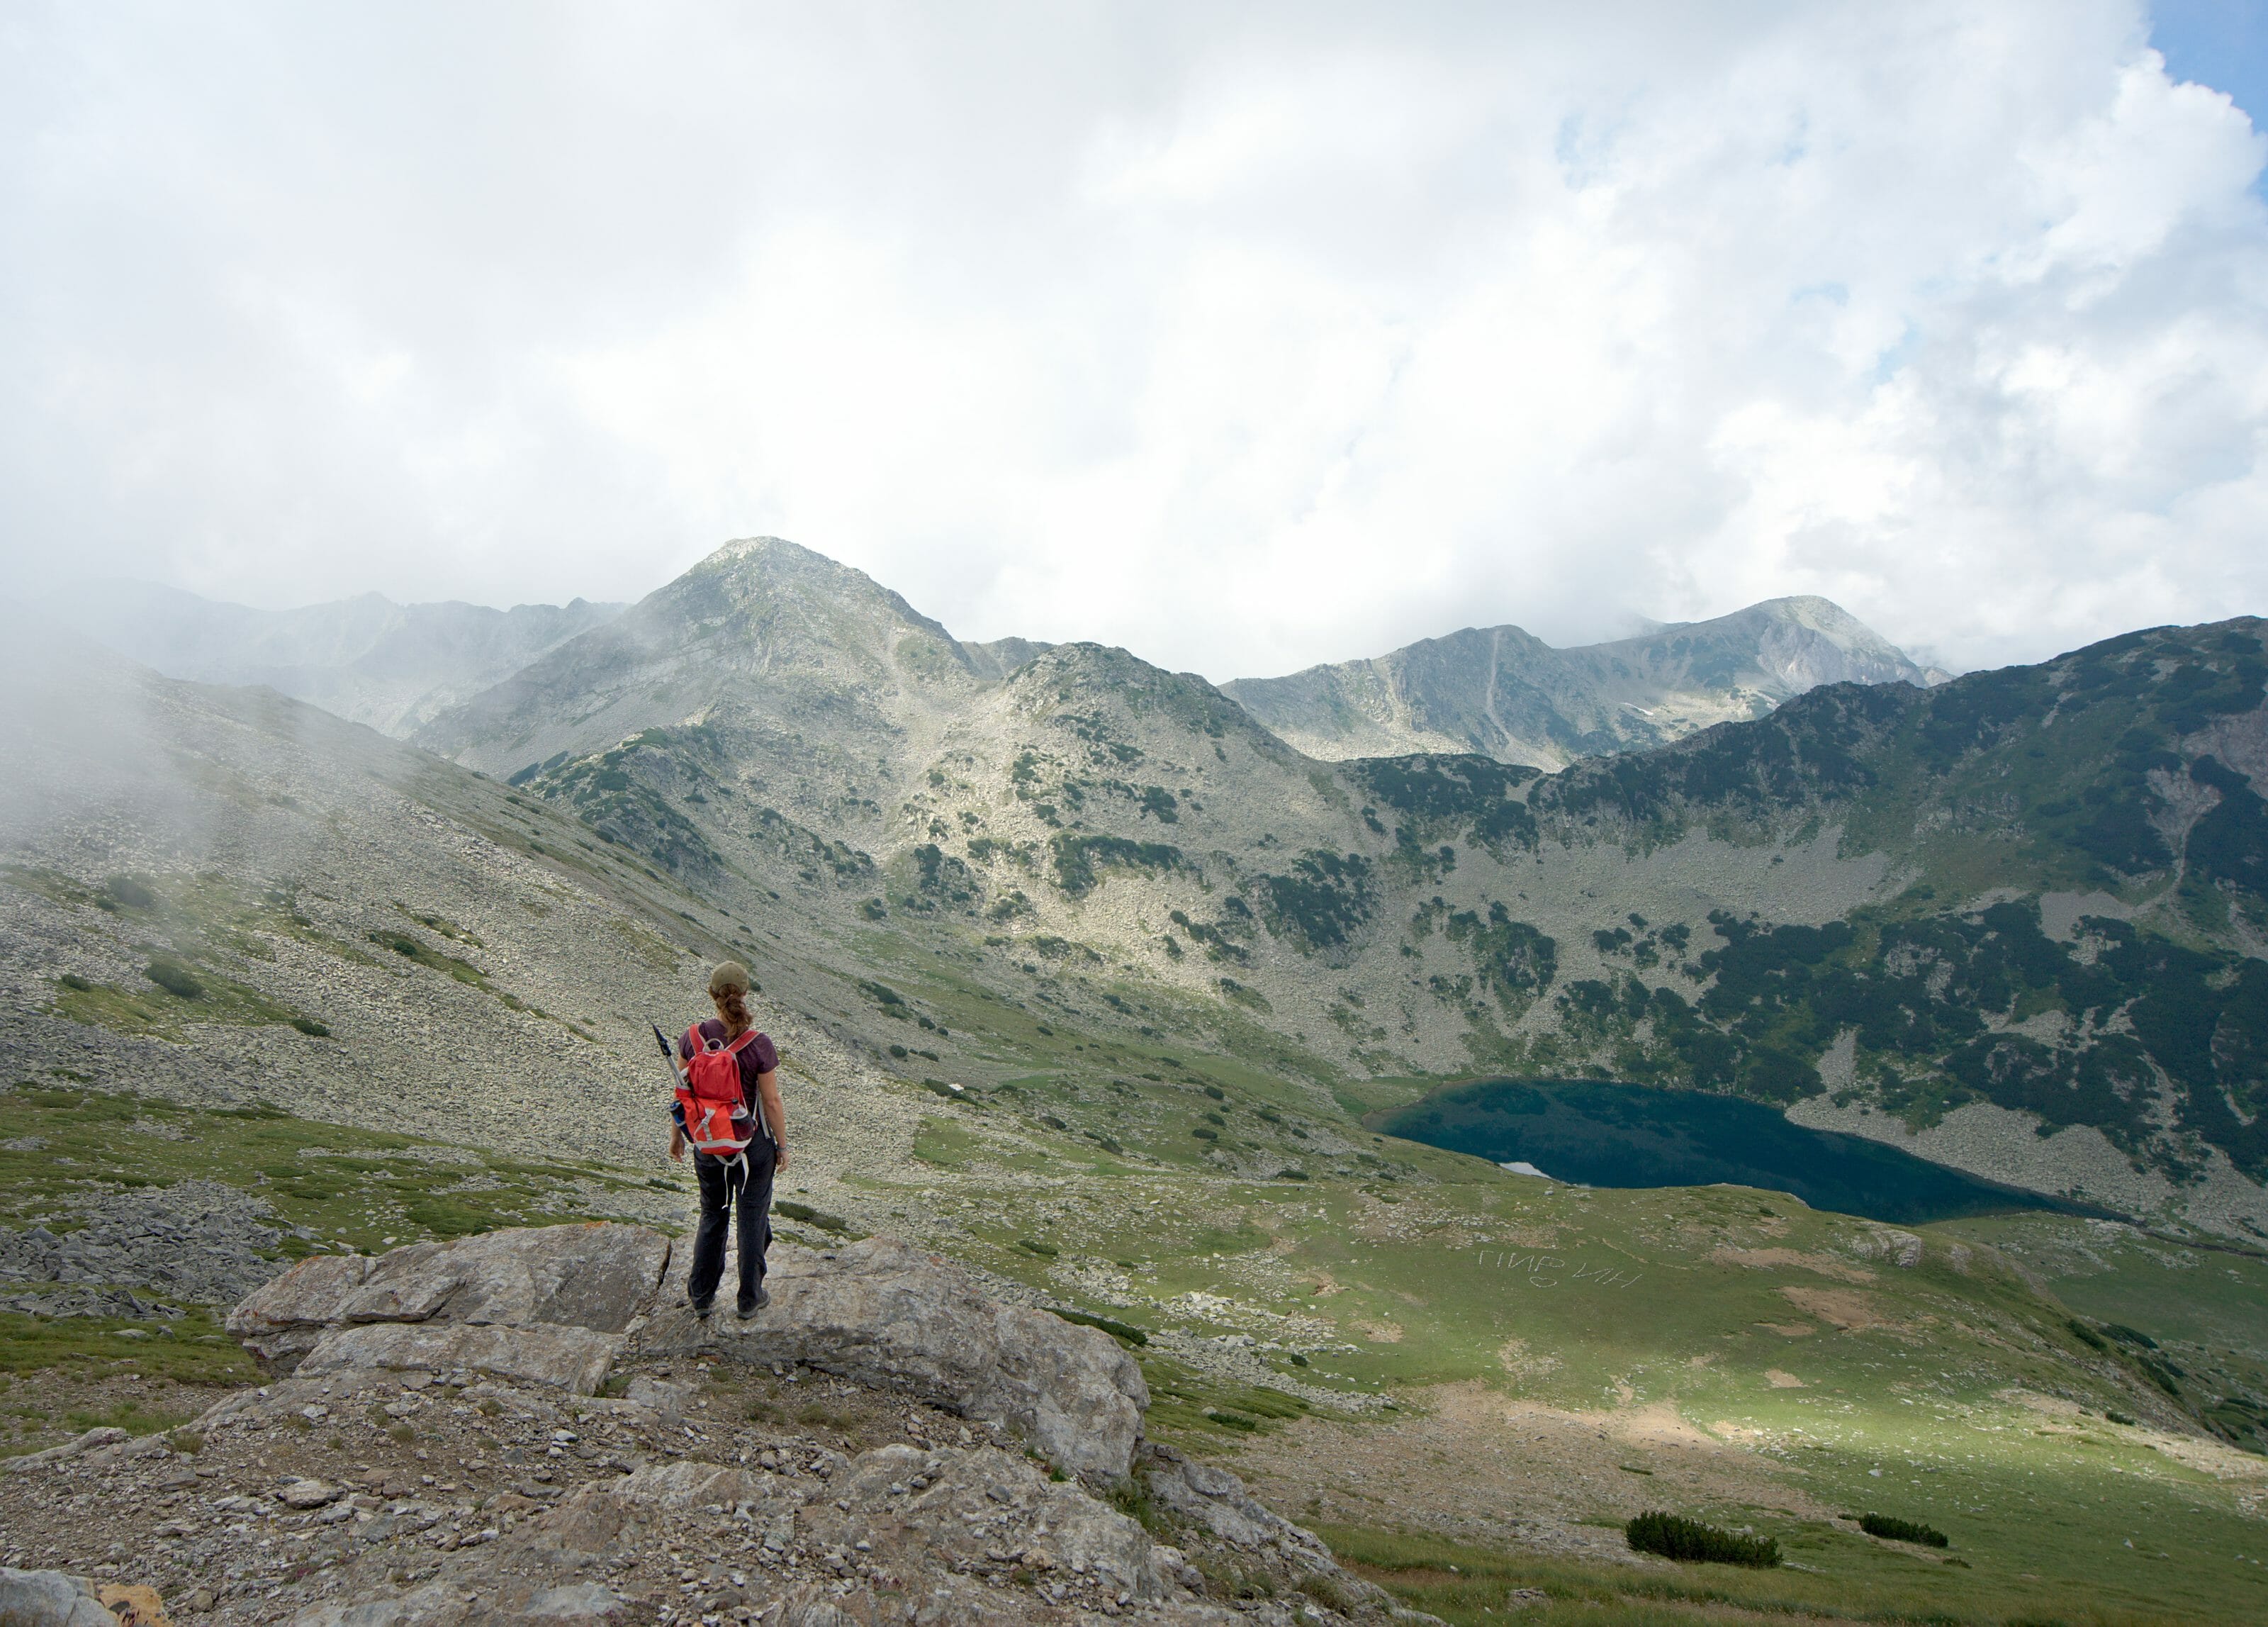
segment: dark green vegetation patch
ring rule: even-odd
[[[1760,924],[1718,912],[1710,918],[1719,945],[1701,952],[1696,967],[1713,980],[1697,1001],[1630,972],[1568,983],[1557,995],[1564,1032],[1528,1060],[1538,1071],[1604,1050],[1622,1078],[1732,1093],[1780,1106],[1822,1091],[1816,1062],[1843,1031],[1856,1030],[1858,1074],[1889,1110],[1924,1122],[1963,1102],[1979,1100],[2036,1114],[2049,1126],[2094,1124],[2129,1154],[2148,1153],[2178,1179],[2202,1172],[2181,1135],[2219,1148],[2256,1180],[2268,1165],[2268,963],[2231,952],[2185,946],[2121,921],[2088,916],[2067,943],[2045,936],[2036,901],[1911,918],[1873,908],[1820,927]],[[2014,1024],[2044,1012],[2067,1019],[2053,1039],[1989,1029],[1988,1017]],[[2158,1071],[2173,1087],[2176,1135],[2166,1135],[2154,1119]]]
[[[1375,903],[1376,891],[1370,862],[1359,854],[1311,848],[1292,863],[1290,875],[1260,876],[1263,916],[1271,931],[1307,952],[1343,949],[1368,918]]]
[[[1130,1324],[1083,1312],[1058,1307],[1048,1307],[1055,1316],[1068,1322],[1097,1328],[1124,1344],[1138,1347],[1146,1346],[1149,1342],[1146,1332]]]
[[[1350,765],[1350,771],[1377,803],[1398,817],[1395,830],[1398,850],[1412,850],[1452,836],[1479,844],[1501,858],[1508,846],[1530,850],[1536,845],[1537,826],[1524,794],[1542,775],[1531,766],[1500,764],[1487,757],[1416,755],[1361,761]]]
[[[1870,1535],[1887,1540],[1910,1542],[1940,1549],[1949,1547],[1949,1540],[1944,1533],[1927,1524],[1869,1512],[1859,1517],[1858,1523]]]
[[[1100,871],[1113,869],[1163,874],[1185,866],[1181,850],[1168,844],[1140,842],[1117,837],[1063,833],[1051,838],[1049,844],[1061,891],[1073,898],[1084,897],[1098,884]]]
[[[1718,1563],[1759,1568],[1774,1567],[1782,1562],[1776,1539],[1746,1536],[1661,1511],[1644,1512],[1631,1519],[1625,1527],[1625,1538],[1631,1550],[1655,1554],[1681,1563]]]

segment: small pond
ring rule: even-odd
[[[1812,1207],[1904,1224],[2040,1209],[2097,1216],[2110,1212],[1988,1182],[1867,1139],[1799,1127],[1770,1107],[1739,1098],[1601,1082],[1489,1080],[1448,1087],[1406,1106],[1372,1114],[1366,1122],[1375,1131],[1506,1165],[1520,1163],[1559,1181],[1605,1187],[1646,1187],[1730,1183],[1790,1193]]]

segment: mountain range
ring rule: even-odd
[[[1320,666],[1280,678],[1233,680],[1220,688],[1285,742],[1319,759],[1465,751],[1553,770],[1580,758],[1660,744],[1719,721],[1762,716],[1780,702],[1824,683],[1942,682],[1947,673],[1918,665],[1841,608],[1816,596],[1773,599],[1707,622],[1653,626],[1640,637],[1557,650],[1514,625],[1465,630],[1364,661]],[[613,622],[625,606],[577,600],[566,606],[519,605],[505,612],[459,603],[401,605],[376,594],[291,610],[257,610],[146,582],[107,584],[97,618],[78,599],[57,603],[65,620],[176,678],[267,686],[404,739],[448,709],[516,675],[569,639]],[[971,674],[999,680],[1054,645],[1009,638],[954,644]],[[644,626],[621,643],[666,651],[679,633],[672,615],[702,616],[682,595],[648,607]]]
[[[1657,626],[1637,638],[1557,650],[1514,625],[1469,629],[1414,644],[1373,659],[1317,666],[1285,677],[1230,681],[1222,689],[1280,737],[1311,757],[1330,760],[1426,752],[1475,753],[1553,771],[1582,758],[1663,744],[1721,721],[1761,717],[1792,697],[1833,682],[1936,684],[1951,675],[1918,665],[1841,608],[1821,597],[1772,599],[1711,621]]]
[[[2268,720],[2259,620],[2134,632],[2045,662],[1941,682],[1827,682],[1754,717],[1547,772],[1478,751],[1326,760],[1297,750],[1223,690],[1100,645],[967,644],[864,574],[777,538],[729,544],[673,583],[417,727],[415,750],[358,771],[342,738],[313,780],[350,786],[363,772],[479,812],[479,839],[582,888],[631,889],[688,950],[746,953],[806,1043],[887,1073],[977,1083],[1048,1076],[1070,1094],[1049,1120],[1118,1145],[1134,1133],[1143,1093],[1204,1067],[1267,1077],[1321,1125],[1405,1101],[1432,1081],[1491,1076],[1598,1077],[1735,1094],[1986,1177],[2168,1224],[2268,1237]],[[1616,665],[1670,687],[1766,669],[1756,652],[1799,624],[1852,661],[1884,656],[1815,602],[1793,601],[1571,656],[1620,683]],[[634,1069],[639,1024],[571,980],[514,997],[558,1011]],[[1173,1149],[1226,1171],[1262,1171],[1317,1146],[1267,1128]],[[481,958],[415,916],[463,921],[462,897],[371,927],[473,967]],[[307,826],[249,887],[303,884],[337,840]],[[381,866],[354,886],[368,900],[431,897],[431,881]],[[355,867],[410,862],[408,836],[359,839]],[[257,989],[261,969],[232,961],[214,973]],[[210,708],[193,688],[169,691],[168,707]],[[223,782],[246,771],[213,761],[195,772]]]
[[[98,592],[57,599],[50,608],[69,625],[172,677],[219,684],[266,686],[400,738],[448,707],[505,678],[557,644],[612,618],[622,606],[576,600],[565,606],[523,604],[504,610],[455,602],[402,605],[375,593],[299,609],[271,610],[219,602],[156,584],[128,581],[103,583]]]

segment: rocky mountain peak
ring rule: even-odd
[[[1703,623],[1650,625],[1641,634],[1598,645],[1557,649],[1516,625],[1466,629],[1366,660],[1323,665],[1281,678],[1239,680],[1222,687],[1248,711],[1304,753],[1329,760],[1422,752],[1473,752],[1553,770],[1581,758],[1665,744],[1718,722],[1763,716],[1781,702],[1826,683],[1941,682],[1840,606],[1814,595],[1772,599]]]

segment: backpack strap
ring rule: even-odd
[[[725,1054],[737,1057],[741,1049],[760,1036],[759,1032],[752,1026],[724,1047]]]

